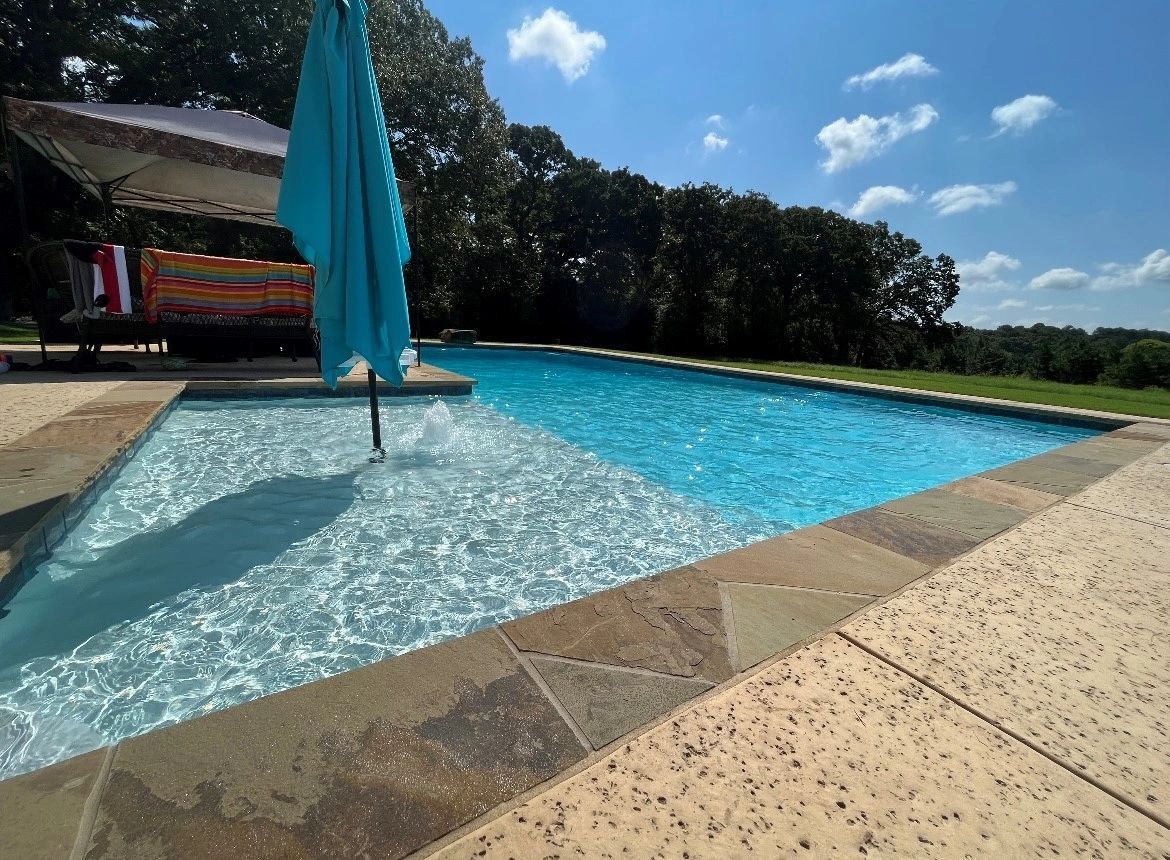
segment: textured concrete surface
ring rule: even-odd
[[[1167,706],[1170,675],[1166,644],[1170,639],[1170,530],[1064,504],[1041,513],[1018,528],[985,545],[928,580],[847,625],[846,632],[890,660],[931,681],[945,691],[1134,800],[1170,815],[1170,710]]]
[[[1109,479],[1089,488],[1072,500],[1075,504],[1101,511],[1149,523],[1170,529],[1170,446],[1166,446],[1119,472]]]
[[[736,643],[737,669],[744,670],[821,631],[869,603],[869,597],[776,586],[730,583],[726,587],[728,591]]]
[[[791,655],[743,683],[687,711],[625,745],[596,764],[438,852],[440,858],[690,857],[1029,856],[1163,857],[1170,848],[1168,831],[835,635]]]
[[[74,846],[83,809],[106,754],[106,750],[99,750],[23,776],[0,782],[0,857],[15,860],[67,860]]]
[[[437,838],[503,800],[534,786],[583,757],[586,751],[494,631],[485,631],[122,742],[100,802],[87,857],[103,858],[399,857]]]
[[[1051,506],[1062,499],[1063,497],[977,476],[972,476],[943,486],[940,489],[997,504],[1011,506],[1028,513],[1032,513]]]
[[[648,723],[712,687],[709,683],[686,678],[586,664],[533,656],[532,664],[596,749]]]
[[[981,540],[949,529],[943,528],[909,517],[899,515],[876,508],[871,508],[828,521],[824,525],[917,561],[931,567],[942,565],[976,545]]]
[[[714,682],[722,681],[734,674],[728,656],[721,600],[716,580],[690,567],[674,570],[565,604],[503,625],[505,631],[519,649],[611,665],[636,667],[683,677],[694,677]]]
[[[930,570],[928,566],[839,531],[821,526],[813,526],[697,562],[694,566],[721,581],[791,586],[860,594],[881,595],[891,593]]]
[[[979,540],[985,540],[1020,522],[1026,515],[1017,508],[939,489],[932,489],[888,502],[881,506],[882,510],[906,516],[949,529]]]

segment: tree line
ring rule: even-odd
[[[417,186],[419,203],[409,222],[416,257],[406,273],[417,328],[426,335],[448,326],[475,328],[484,339],[572,343],[682,354],[1031,375],[1064,381],[1170,385],[1170,371],[1160,377],[1158,346],[1139,347],[1121,372],[1122,356],[1138,341],[1170,341],[1165,332],[1004,327],[990,333],[943,321],[960,288],[953,259],[927,256],[919,243],[879,222],[866,224],[818,207],[782,206],[759,192],[738,193],[709,183],[668,188],[628,169],[611,170],[574,152],[548,127],[510,124],[483,82],[483,62],[466,38],[452,38],[420,0],[372,2],[369,14],[371,47],[399,176]],[[86,3],[0,1],[0,88],[21,98],[153,103],[246,111],[279,125],[289,125],[312,3],[307,0],[92,0]],[[24,158],[25,183],[35,189],[28,217],[37,237],[102,236],[117,241],[220,254],[297,259],[287,235],[279,229],[125,209],[106,212],[45,163]],[[21,279],[12,251],[17,233],[13,206],[0,211],[0,244],[5,244],[11,284]]]

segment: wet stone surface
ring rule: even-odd
[[[550,777],[584,756],[585,750],[495,632],[486,631],[357,670],[124,742],[118,750],[88,849],[88,858],[301,857],[344,857],[397,858],[441,836],[471,818]]]
[[[106,754],[106,750],[99,750],[38,771],[0,782],[0,857],[16,860],[66,860],[73,849],[85,803],[94,787],[95,780]]]

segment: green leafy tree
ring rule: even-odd
[[[1130,344],[1122,350],[1117,362],[1108,372],[1109,381],[1122,386],[1134,388],[1159,387],[1170,388],[1170,342],[1148,338]]]

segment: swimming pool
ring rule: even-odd
[[[32,769],[112,741],[382,659],[775,534],[1067,443],[1088,430],[578,356],[513,350],[434,349],[426,360],[480,379],[475,398],[384,400],[386,463],[368,463],[368,414],[362,400],[290,399],[184,402],[167,418],[5,609],[0,622],[0,778]]]

